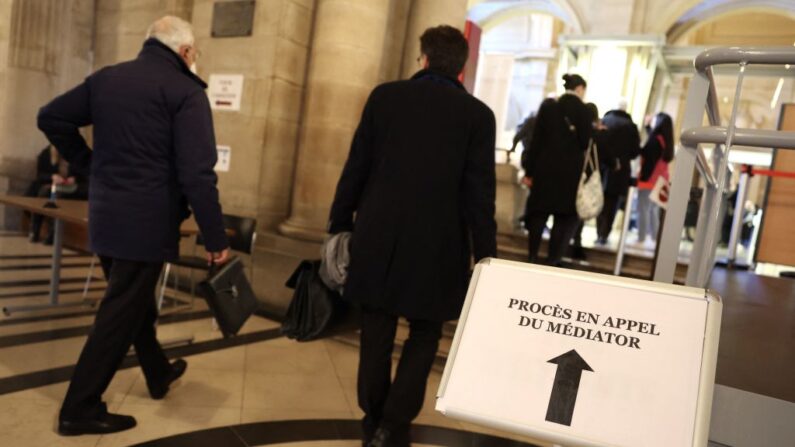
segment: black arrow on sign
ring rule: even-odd
[[[580,381],[583,370],[594,372],[593,370],[574,349],[548,361],[548,363],[558,364],[546,416],[546,421],[560,424],[570,426],[577,398]]]

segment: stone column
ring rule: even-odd
[[[39,152],[46,144],[46,139],[36,126],[36,116],[40,107],[59,94],[83,80],[90,70],[90,54],[94,12],[94,0],[0,0],[0,133],[3,137],[3,146],[0,150],[0,194],[22,194],[34,178],[36,158]],[[0,228],[16,229],[20,220],[16,210],[8,208],[0,211]]]
[[[331,202],[342,167],[347,157],[351,140],[367,97],[379,79],[383,51],[390,10],[390,0],[318,0],[316,22],[312,45],[305,106],[297,159],[290,217],[280,227],[282,234],[308,240],[320,240],[324,234]]]
[[[409,20],[404,48],[402,73],[404,78],[408,78],[420,69],[417,62],[420,52],[419,38],[427,28],[445,24],[456,27],[463,31],[467,14],[467,0],[412,0]]]

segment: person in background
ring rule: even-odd
[[[517,146],[521,141],[524,151],[528,148],[531,140],[535,122],[535,113],[532,113],[518,126],[516,134],[515,134],[510,152],[515,152]]]
[[[599,150],[603,160],[602,167],[605,178],[604,205],[601,213],[597,218],[597,245],[603,245],[607,244],[619,205],[626,197],[631,180],[631,163],[640,153],[640,135],[637,127],[629,114],[625,111],[626,103],[623,103],[624,107],[609,111],[605,115],[601,121],[606,130],[598,140],[600,144]]]
[[[650,200],[651,189],[659,177],[669,178],[668,166],[674,157],[673,122],[671,116],[661,111],[651,119],[648,138],[641,151],[641,169],[638,181],[648,186],[638,190],[638,239],[632,243],[636,245],[653,245],[655,241],[659,227],[659,207]],[[647,236],[651,237],[647,242]]]
[[[205,83],[190,70],[198,55],[190,24],[176,17],[166,16],[151,25],[141,51],[136,59],[99,70],[73,89],[56,98],[40,110],[37,123],[49,140],[74,167],[91,178],[89,198],[89,233],[92,251],[99,256],[108,284],[93,325],[77,363],[59,415],[58,432],[64,436],[111,433],[133,428],[137,421],[131,416],[110,413],[101,398],[130,348],[134,346],[151,398],[160,400],[168,393],[170,385],[185,372],[187,364],[182,358],[170,363],[156,337],[155,323],[158,315],[154,291],[164,262],[179,257],[180,224],[193,210],[211,263],[222,264],[228,259],[229,245],[224,229],[214,166],[217,159],[212,117]],[[94,150],[89,148],[78,128],[93,125]]]
[[[537,113],[533,136],[522,164],[525,173],[523,183],[531,189],[526,203],[525,224],[528,231],[528,262],[538,262],[538,254],[544,229],[550,215],[554,216],[554,223],[551,233],[547,263],[551,265],[559,265],[563,254],[577,226],[579,220],[576,210],[576,196],[584,160],[584,155],[592,135],[593,127],[593,114],[582,101],[588,84],[580,75],[567,74],[563,76],[566,92],[557,99],[549,98],[543,101]]]
[[[496,227],[495,116],[487,106],[467,92],[457,79],[468,57],[468,42],[458,29],[445,25],[427,29],[420,38],[422,69],[410,79],[376,86],[368,98],[337,187],[330,214],[329,233],[352,231],[350,262],[343,298],[362,307],[358,380],[358,403],[363,412],[363,445],[370,447],[409,447],[410,425],[423,407],[427,381],[441,339],[443,322],[459,318],[466,293],[472,262],[496,255]],[[393,350],[399,316],[409,321],[409,334],[402,351],[394,379],[391,379]]]
[[[88,187],[86,177],[78,173],[67,163],[62,159],[57,151],[52,145],[49,145],[39,153],[37,160],[36,179],[31,183],[25,195],[31,197],[50,197],[52,185],[60,186],[70,191],[66,192],[58,192],[58,197],[70,199],[86,199],[88,195]],[[43,216],[36,214],[32,214],[29,238],[31,242],[39,242]],[[45,245],[52,245],[54,236],[54,228],[50,219],[48,235],[44,241]]]
[[[586,259],[585,251],[582,245],[582,232],[584,228],[585,221],[580,219],[572,238],[571,251],[571,255],[573,259],[584,260]],[[587,103],[586,105],[592,114],[593,122],[593,131],[592,138],[599,150],[597,163],[601,164],[603,157],[601,153],[601,145],[599,141],[599,136],[602,132],[604,130],[599,118],[598,107],[593,103]],[[589,178],[592,173],[593,172],[589,171],[585,173]]]

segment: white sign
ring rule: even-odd
[[[208,87],[208,95],[212,109],[217,110],[236,111],[240,111],[244,75],[233,75],[211,74],[209,78]]]
[[[230,168],[231,156],[231,146],[223,146],[219,145],[217,148],[217,162],[214,168],[216,172],[228,172]]]
[[[707,446],[721,308],[720,300],[704,290],[491,259],[477,265],[438,394],[437,409],[448,416],[571,446],[621,446],[634,447]]]

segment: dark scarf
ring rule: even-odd
[[[430,81],[464,90],[466,89],[457,79],[431,69],[424,69],[414,74],[411,78],[412,81]]]

